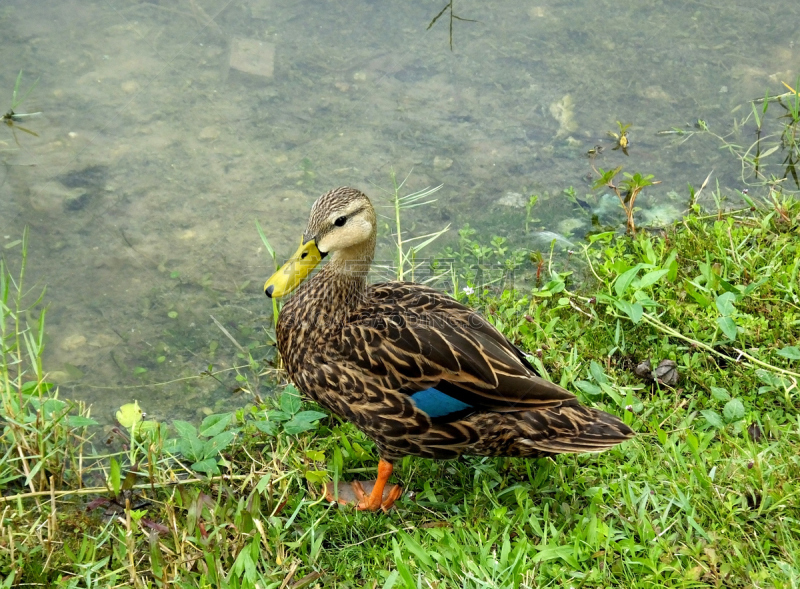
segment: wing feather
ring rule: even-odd
[[[510,412],[570,405],[577,402],[575,396],[562,388],[539,377],[525,358],[524,354],[487,321],[473,310],[430,288],[410,283],[393,282],[371,286],[361,307],[353,313],[342,331],[343,341],[349,343],[350,350],[341,350],[347,361],[362,371],[381,377],[390,374],[396,377],[397,389],[409,395],[433,387],[479,410]],[[363,341],[368,349],[360,349],[355,340]]]

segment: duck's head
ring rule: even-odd
[[[367,196],[353,188],[341,187],[320,196],[312,207],[307,227],[301,238],[300,246],[293,256],[265,283],[265,294],[269,297],[279,298],[293,291],[326,256],[331,255],[331,262],[339,272],[366,274],[374,254],[377,219],[373,206]]]

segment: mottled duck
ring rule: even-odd
[[[399,486],[387,486],[395,461],[407,455],[449,460],[464,455],[534,457],[602,451],[633,437],[633,431],[616,416],[582,405],[572,393],[540,377],[522,352],[476,311],[431,288],[411,282],[366,283],[375,250],[377,218],[368,196],[353,188],[339,188],[324,194],[314,204],[298,251],[264,284],[267,297],[282,297],[297,289],[282,308],[277,325],[278,348],[291,381],[304,393],[320,405],[354,424],[376,443],[380,456],[377,480],[328,485],[328,495],[366,510],[389,509],[402,492]],[[328,264],[306,281],[311,271],[327,256]]]

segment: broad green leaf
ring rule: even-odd
[[[735,301],[739,299],[741,295],[741,291],[735,286],[721,278],[718,277],[718,281],[720,286],[721,286],[723,291],[728,292],[734,295]]]
[[[596,382],[601,385],[608,383],[608,378],[603,369],[601,365],[596,362],[593,359],[590,363],[590,373]]]
[[[742,292],[743,296],[748,296],[751,294],[762,285],[767,282],[770,278],[770,276],[764,276],[757,281],[746,286]]]
[[[544,289],[540,289],[542,290],[535,290],[531,291],[531,295],[536,297],[547,298],[554,296],[552,292]]]
[[[327,414],[319,411],[308,410],[297,413],[294,417],[294,419],[304,421],[308,421],[310,422],[322,419],[328,416]]]
[[[272,410],[267,413],[267,416],[270,421],[279,422],[287,421],[293,417],[289,413],[282,411],[276,410]]]
[[[729,316],[717,317],[717,322],[720,328],[726,336],[731,340],[735,340],[738,333],[737,326],[735,322],[732,317]]]
[[[731,396],[725,388],[715,387],[711,387],[711,393],[713,398],[719,401],[727,401],[731,399]]]
[[[68,404],[63,400],[50,398],[45,400],[40,406],[41,412],[50,418],[54,419],[62,416],[62,414],[68,410]]]
[[[602,241],[609,242],[616,237],[614,231],[609,231],[607,232],[595,234],[588,236],[589,243],[592,244],[598,241]]]
[[[759,159],[763,159],[770,155],[776,151],[780,148],[781,148],[781,144],[779,143],[764,151],[763,153],[759,154]]]
[[[745,409],[742,402],[738,399],[734,398],[727,402],[723,410],[723,416],[728,423],[744,418],[745,413]]]
[[[203,446],[202,455],[206,458],[216,456],[229,445],[234,439],[236,434],[232,431],[225,431],[206,441]]]
[[[691,431],[686,431],[686,441],[688,445],[692,452],[697,453],[699,445],[699,441],[697,435]]]
[[[395,558],[395,566],[401,577],[406,588],[407,589],[417,589],[417,585],[409,569],[406,565],[398,543],[396,538],[392,538],[393,550]]]
[[[659,259],[654,250],[652,241],[648,236],[639,240],[639,243],[643,250],[644,256],[643,256],[646,262],[652,265],[656,265]]]
[[[643,312],[643,306],[639,303],[631,303],[627,301],[616,300],[615,302],[616,306],[628,316],[634,324],[638,324],[642,318]]]
[[[563,280],[559,279],[554,279],[545,284],[540,290],[531,292],[532,296],[545,297],[550,297],[557,293],[562,292],[565,288],[565,284]]]
[[[205,473],[210,475],[219,472],[217,465],[217,461],[213,458],[208,458],[194,463],[190,466],[194,471]]]
[[[701,413],[705,418],[708,423],[712,426],[719,429],[724,427],[725,424],[721,416],[715,411],[708,409],[706,410],[702,410]]]
[[[382,589],[392,589],[396,582],[399,575],[399,572],[396,570],[390,573],[387,577]]]
[[[263,433],[269,436],[274,436],[276,432],[276,423],[271,421],[255,421],[254,423],[256,428]]]
[[[639,280],[634,283],[634,287],[638,289],[646,288],[654,284],[664,276],[671,271],[668,269],[662,269],[649,272],[643,276]]]
[[[777,356],[778,355],[787,359],[792,360],[800,360],[800,348],[793,346],[786,346],[777,352]]]
[[[724,292],[724,293],[716,297],[715,302],[717,308],[721,315],[726,316],[732,316],[735,311],[734,303],[736,298],[735,294],[731,292]]]
[[[325,452],[318,450],[308,450],[305,454],[308,459],[314,462],[321,462],[325,461]]]
[[[601,387],[602,391],[614,401],[618,407],[623,407],[626,405],[625,401],[621,395],[613,387],[608,384],[602,384]]]
[[[765,384],[770,386],[777,387],[781,386],[782,382],[780,378],[772,372],[762,369],[756,369],[756,376]]]
[[[53,384],[41,381],[33,380],[24,383],[21,388],[21,392],[24,394],[32,394],[40,392],[44,393],[50,390],[54,386]]]
[[[296,435],[303,432],[315,429],[317,425],[316,422],[294,418],[284,424],[284,431],[290,435]]]
[[[45,464],[43,460],[38,460],[30,471],[26,477],[24,485],[26,486],[30,485],[31,481],[34,480],[44,464]]]
[[[653,308],[658,306],[658,303],[649,297],[649,296],[645,291],[639,290],[635,290],[633,293],[634,302],[640,304],[644,307]]]
[[[273,476],[268,473],[259,478],[258,482],[255,487],[255,490],[260,494],[264,494],[266,490],[270,488],[270,484],[273,480]]]
[[[301,406],[301,401],[299,391],[294,386],[290,385],[282,391],[279,402],[281,410],[292,415],[298,412]]]
[[[225,430],[225,429],[230,422],[233,416],[232,412],[231,413],[217,414],[210,415],[203,419],[200,429],[200,435],[206,437],[213,437]]]
[[[677,260],[677,250],[672,250],[664,264],[662,266],[668,269],[668,273],[667,278],[668,282],[674,283],[677,279],[678,271],[679,268]]]
[[[195,439],[198,437],[197,430],[194,425],[186,421],[182,420],[174,420],[173,425],[177,431],[180,437],[184,439]]]
[[[553,279],[546,284],[544,288],[552,293],[557,293],[563,291],[565,287],[564,281],[560,279]]]
[[[618,276],[614,285],[617,296],[622,296],[628,289],[631,285],[639,271],[644,267],[644,264],[640,263]]]
[[[594,384],[584,380],[579,380],[574,383],[576,387],[577,387],[587,395],[592,398],[596,398],[602,395],[602,389],[598,386]]]
[[[203,452],[205,444],[201,439],[195,437],[193,438],[181,438],[178,445],[178,451],[186,458],[193,461],[201,460],[207,457]]]

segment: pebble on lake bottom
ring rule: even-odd
[[[272,78],[274,71],[275,46],[271,43],[257,40],[235,37],[232,41],[230,61],[230,67],[242,72],[266,78]]]

